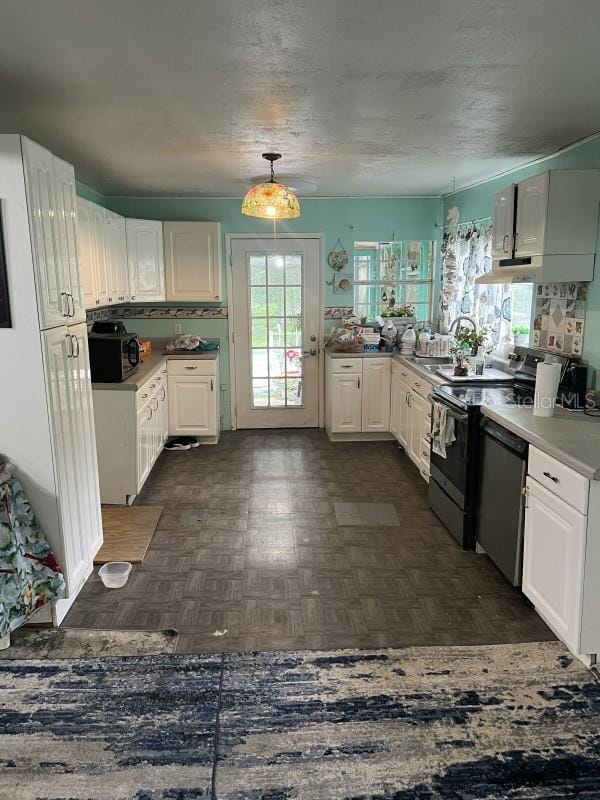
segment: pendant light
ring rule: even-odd
[[[292,219],[300,216],[300,204],[294,192],[283,184],[275,181],[273,163],[282,157],[277,153],[265,153],[261,156],[270,162],[270,180],[256,185],[249,190],[244,198],[241,209],[241,213],[250,216],[266,219]]]

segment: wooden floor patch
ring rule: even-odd
[[[103,506],[102,515],[104,534],[104,543],[94,559],[94,563],[103,564],[112,561],[128,561],[134,563],[142,562],[154,533],[163,509],[163,506],[145,506],[123,507]]]

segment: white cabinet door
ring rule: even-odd
[[[119,302],[119,281],[120,277],[119,270],[118,255],[116,247],[116,222],[118,215],[109,210],[103,209],[104,225],[104,258],[107,280],[107,304],[113,304]]]
[[[137,485],[138,493],[142,488],[144,483],[150,471],[151,467],[152,434],[153,418],[153,411],[149,402],[138,412],[137,419]]]
[[[525,520],[523,576],[523,591],[559,637],[573,650],[577,653],[580,633],[581,605],[587,518],[561,500],[530,477],[526,480],[528,493]]]
[[[76,451],[77,500],[79,524],[79,535],[85,538],[87,558],[92,559],[100,548],[103,540],[97,459],[95,429],[86,323],[82,322],[67,329],[72,343],[70,362],[73,393],[72,419],[75,438],[78,444]]]
[[[390,358],[364,358],[363,363],[362,411],[362,432],[388,432],[390,428]]]
[[[107,305],[109,301],[109,264],[107,258],[106,247],[105,224],[105,209],[91,202],[92,246],[94,269],[96,296],[96,305],[103,306]]]
[[[362,429],[362,406],[361,375],[332,374],[330,382],[331,390],[331,433],[359,433]]]
[[[221,225],[216,222],[164,222],[163,227],[165,259],[166,299],[176,301],[221,301]]]
[[[161,449],[167,440],[169,435],[168,395],[168,384],[165,371],[165,376],[159,393],[160,413],[160,443]]]
[[[67,259],[62,259],[58,221],[56,215],[57,203],[54,167],[54,158],[49,151],[26,139],[22,139],[23,152],[26,174],[26,189],[33,250],[36,288],[40,328],[45,329],[64,324],[70,316],[69,301],[70,284]]]
[[[397,440],[398,438],[399,420],[400,415],[399,410],[400,403],[399,388],[399,371],[398,364],[392,360],[391,369],[390,402],[390,431]]]
[[[414,463],[420,468],[426,466],[423,454],[422,440],[425,436],[426,420],[429,407],[429,403],[413,391],[409,396],[410,416],[409,454]]]
[[[215,380],[212,376],[198,376],[191,377],[170,375],[168,379],[169,413],[169,435],[213,436],[217,435],[217,404]]]
[[[127,302],[130,298],[130,292],[129,271],[127,254],[126,231],[126,222],[125,218],[115,213],[113,220],[112,229],[112,242],[113,256],[116,261],[117,275],[117,297],[115,302]]]
[[[544,241],[546,225],[546,215],[549,183],[548,178],[548,173],[546,172],[519,183],[517,187],[517,207],[515,233],[516,237],[515,248],[515,255],[519,257],[539,255],[544,255]]]
[[[72,323],[85,321],[85,310],[78,254],[77,235],[77,202],[75,186],[75,176],[73,166],[55,157],[53,158],[56,192],[56,218],[59,234],[60,252],[65,264],[68,280],[64,287],[64,291],[68,294],[68,312]]]
[[[514,216],[514,209],[515,187],[513,183],[511,185],[500,191],[494,195],[493,213],[492,258],[498,259],[511,257],[513,250]]]
[[[411,391],[409,386],[402,378],[401,372],[399,372],[398,385],[398,429],[397,438],[400,443],[405,449],[409,449],[410,443],[410,401]]]
[[[91,390],[87,357],[86,324],[82,323],[72,328],[60,327],[42,333],[46,367],[50,422],[52,434],[57,496],[61,530],[61,551],[59,555],[67,586],[67,597],[77,593],[90,572],[93,557],[102,539],[97,476],[92,455],[95,460],[94,426],[91,414]]]
[[[131,300],[149,302],[165,300],[164,268],[162,230],[162,222],[136,219],[126,219],[127,250],[129,267],[130,290]]]
[[[88,310],[97,306],[97,297],[95,281],[95,268],[93,247],[92,204],[88,201],[78,196],[77,200],[78,220],[78,245],[84,306]]]

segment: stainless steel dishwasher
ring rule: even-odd
[[[514,586],[520,586],[522,581],[523,535],[524,525],[524,498],[522,492],[525,483],[527,470],[528,442],[489,419],[484,418],[481,424],[482,430],[479,492],[476,519],[476,540],[486,552],[490,558]]]

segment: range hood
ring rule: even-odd
[[[494,259],[492,263],[492,269],[487,273],[475,279],[476,284],[561,282],[568,281],[593,281],[595,254],[590,254],[562,255],[542,255],[518,258]]]

